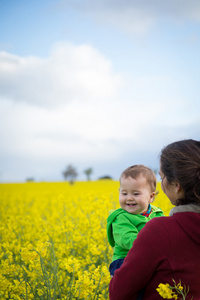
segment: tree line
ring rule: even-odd
[[[68,180],[70,184],[73,184],[75,182],[76,178],[78,175],[76,168],[72,165],[70,163],[62,173],[64,180]],[[85,174],[88,182],[89,181],[91,180],[91,174],[93,173],[93,169],[91,167],[86,169],[83,171]],[[99,180],[104,179],[112,179],[112,177],[108,175],[105,175],[98,178]],[[35,180],[35,178],[33,177],[27,177],[26,180],[26,182],[34,182]]]
[[[65,180],[69,180],[70,184],[73,184],[76,179],[76,178],[78,174],[76,170],[72,165],[68,165],[66,169],[62,174],[63,174]],[[84,172],[86,176],[88,181],[92,180],[91,179],[91,177],[90,177],[93,171],[93,170],[91,167],[86,169],[82,172]]]

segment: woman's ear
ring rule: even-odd
[[[179,199],[185,198],[184,197],[184,191],[181,186],[178,182],[176,182],[175,187],[176,192]]]
[[[175,188],[177,193],[181,190],[181,187],[179,183],[177,181],[175,184]]]

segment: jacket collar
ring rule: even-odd
[[[200,205],[193,204],[189,204],[187,205],[183,205],[177,206],[172,208],[169,214],[169,216],[171,216],[176,213],[185,212],[191,212],[200,213]]]

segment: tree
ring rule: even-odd
[[[88,181],[90,181],[90,175],[91,175],[93,171],[92,168],[87,168],[89,169],[84,170],[84,172],[86,176]]]
[[[28,177],[26,180],[26,182],[34,182],[36,180],[32,177]]]
[[[106,179],[111,180],[112,180],[112,177],[108,175],[104,175],[106,176],[102,176],[97,179],[102,180],[108,180]]]
[[[154,172],[157,177],[158,173],[158,169],[156,168],[152,170],[154,171],[152,172]]]
[[[72,165],[68,165],[66,169],[63,173],[64,178],[66,181],[69,177],[69,180],[70,184],[73,184],[78,174],[76,171],[76,170]]]

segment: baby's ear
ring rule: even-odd
[[[150,203],[152,203],[156,194],[156,192],[152,192],[150,195]]]

